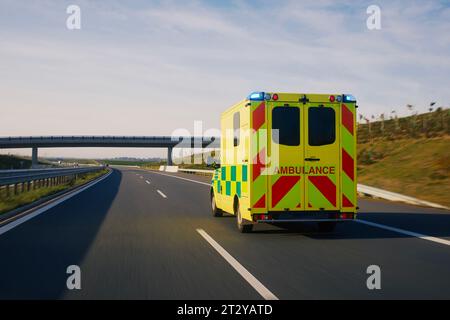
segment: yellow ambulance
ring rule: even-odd
[[[256,223],[277,223],[311,221],[318,222],[319,230],[328,232],[333,231],[337,222],[356,218],[357,203],[356,160],[356,99],[351,95],[345,94],[270,93],[266,92],[253,92],[244,100],[229,108],[221,116],[220,164],[215,165],[210,193],[213,216],[221,216],[224,212],[236,215],[237,225],[241,232],[250,232]]]

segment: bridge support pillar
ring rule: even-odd
[[[167,161],[167,165],[170,166],[172,166],[173,165],[172,156],[173,147],[168,147]]]
[[[33,147],[32,150],[32,168],[37,168],[38,164],[38,149],[37,147]]]

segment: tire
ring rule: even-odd
[[[251,232],[253,228],[253,224],[245,224],[241,216],[240,207],[238,203],[236,211],[236,218],[238,230],[242,233],[249,233]]]
[[[325,222],[319,222],[318,224],[318,228],[320,232],[333,232],[335,228],[337,223],[333,221],[327,221]]]
[[[215,217],[222,217],[223,215],[223,211],[217,207],[214,195],[214,192],[211,192],[211,203],[212,215]]]

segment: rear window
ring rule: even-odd
[[[336,138],[335,112],[333,108],[319,107],[308,108],[308,138],[310,146],[320,146],[334,143]]]
[[[272,139],[275,143],[283,145],[292,146],[296,146],[300,145],[300,113],[298,107],[275,107],[272,112]],[[275,130],[278,130],[278,134]]]

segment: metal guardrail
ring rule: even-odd
[[[99,166],[97,167],[68,168],[58,169],[41,169],[19,170],[4,170],[0,171],[0,186],[5,186],[39,180],[46,179],[70,176],[92,172],[100,170],[104,168],[104,167]]]
[[[448,207],[438,204],[403,195],[401,194],[388,191],[381,189],[360,184],[358,184],[357,187],[358,192],[362,194],[387,200],[392,201],[397,201],[404,202],[409,204],[418,205],[437,208],[442,209],[449,209]]]
[[[41,173],[45,173],[54,172],[60,170],[74,169],[73,165],[72,167],[60,168],[54,168],[56,167],[50,168],[30,169],[16,169],[0,170],[0,178],[18,175],[25,175],[31,173],[31,172],[36,174]],[[75,168],[78,169],[78,168],[79,167]]]

